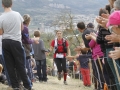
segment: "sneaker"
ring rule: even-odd
[[[66,80],[65,82],[64,80],[64,84],[67,85],[68,85]]]
[[[41,83],[44,81],[40,80],[38,81]]]
[[[87,87],[91,87],[91,85],[87,85]]]
[[[58,80],[61,80],[61,74],[58,74]]]
[[[87,85],[83,85],[86,87],[87,87]]]
[[[26,89],[28,88],[25,88],[22,90],[35,90],[33,87],[31,88]]]
[[[46,78],[41,80],[44,82],[47,82],[48,79]]]
[[[47,80],[43,80],[43,82],[47,82]]]

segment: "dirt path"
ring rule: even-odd
[[[34,83],[34,89],[37,90],[93,90],[93,87],[85,87],[82,85],[82,81],[80,81],[76,79],[77,80],[73,79],[69,79],[71,78],[67,79],[68,85],[64,85],[63,82],[63,78],[61,81],[57,80],[57,77],[48,76],[49,79],[48,82],[44,83],[46,82],[39,83],[41,82],[38,82]],[[5,90],[5,89],[7,86],[0,84],[0,90]]]

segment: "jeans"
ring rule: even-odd
[[[46,68],[46,59],[42,59],[44,60],[36,60],[37,69],[37,73],[39,78],[39,81],[47,81],[47,77]]]
[[[26,59],[26,63],[27,73],[31,81],[33,79],[32,72],[31,60],[30,59]]]

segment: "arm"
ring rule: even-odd
[[[96,38],[97,37],[93,36],[90,38],[96,42]]]
[[[19,15],[21,22],[21,31],[23,31],[24,27],[23,23],[24,21],[23,17],[19,14]]]
[[[0,35],[2,35],[4,33],[2,29],[0,29]]]
[[[22,32],[22,39],[23,43],[28,44],[32,44],[34,42],[29,38],[29,34],[27,26],[26,28],[25,26]]]
[[[112,35],[107,35],[106,34],[105,39],[109,41],[108,43],[120,42],[120,35],[118,35],[114,33],[110,34]]]
[[[1,36],[4,32],[3,28],[2,24],[3,26],[2,22],[3,22],[1,18],[0,19],[0,34]]]
[[[55,41],[53,40],[50,45],[50,49],[48,50],[53,51],[54,47],[54,45]]]
[[[22,22],[21,25],[21,31],[23,31],[24,27]]]
[[[68,41],[66,41],[67,53],[69,57],[71,54],[71,52],[69,46]]]
[[[67,53],[69,57],[71,54],[71,52],[69,46],[67,48]]]
[[[88,46],[90,40],[87,40],[85,36],[87,34],[83,34],[82,37],[83,40],[86,48],[89,48],[89,44]],[[88,36],[90,33],[87,33]]]
[[[89,44],[89,45],[92,49],[95,45],[97,43],[93,40],[91,40]]]
[[[90,33],[91,37],[91,39],[95,41],[96,43],[96,40],[97,34],[93,32],[94,33]]]
[[[40,43],[41,43],[41,49],[43,52],[47,52],[46,48],[45,50],[44,41],[42,39]]]

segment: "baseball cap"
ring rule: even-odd
[[[109,27],[111,25],[120,25],[120,11],[114,11],[109,17],[108,24],[107,22],[106,27]]]

